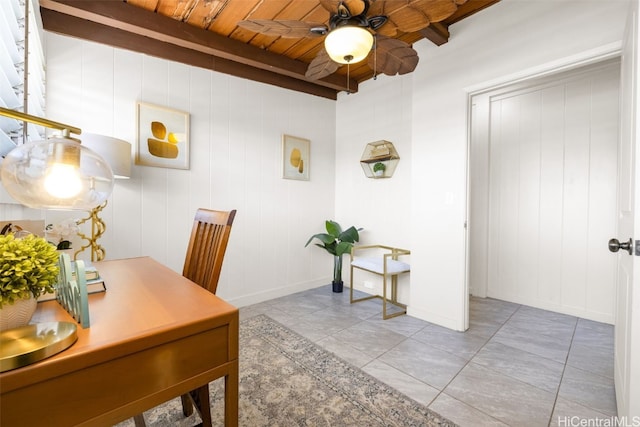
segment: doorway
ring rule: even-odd
[[[471,97],[471,136],[469,170],[469,288],[472,295],[499,299],[607,323],[614,324],[616,262],[608,253],[606,242],[617,230],[617,183],[618,159],[620,60],[616,58],[573,70],[502,87]]]

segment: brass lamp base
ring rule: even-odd
[[[78,222],[79,225],[88,222],[86,221],[91,221],[91,237],[88,236],[82,233],[78,233],[79,237],[88,242],[88,243],[82,246],[79,250],[74,253],[74,259],[77,259],[78,254],[82,252],[87,248],[91,248],[91,262],[102,261],[105,257],[105,249],[98,243],[98,239],[103,235],[106,230],[106,225],[99,215],[99,213],[107,206],[107,200],[104,203],[95,208],[90,212],[89,216],[83,219]]]

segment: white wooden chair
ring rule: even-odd
[[[377,298],[382,299],[383,305],[383,319],[387,319],[401,315],[406,313],[406,305],[398,302],[397,297],[397,281],[398,275],[410,272],[410,264],[397,259],[402,256],[411,255],[409,250],[382,245],[364,245],[362,246],[353,246],[351,253],[350,264],[350,302],[352,303]],[[354,269],[360,269],[377,275],[382,276],[383,286],[383,290],[382,295],[372,295],[365,297],[354,299],[353,293],[354,287]],[[388,303],[393,305],[403,310],[392,314],[387,314],[387,305]],[[387,291],[388,279],[390,279],[390,298],[387,297]],[[368,256],[364,256],[366,251]]]

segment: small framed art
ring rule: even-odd
[[[135,155],[135,165],[149,166],[180,169],[189,169],[189,113],[142,102],[137,102],[137,141]]]
[[[309,181],[310,161],[310,140],[288,135],[283,135],[282,144],[283,150],[283,178],[287,179],[302,180]]]

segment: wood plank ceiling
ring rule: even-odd
[[[341,67],[334,73],[317,81],[304,76],[308,65],[323,48],[324,37],[287,38],[256,33],[238,26],[238,22],[249,19],[292,20],[328,25],[330,16],[328,5],[337,7],[340,0],[39,0],[44,30],[80,38],[180,62],[331,99],[337,99],[337,93],[346,90],[357,92],[359,83],[372,78],[375,74],[366,61]],[[405,42],[410,45],[424,38],[440,46],[456,35],[448,32],[451,25],[499,1],[495,0],[372,0],[369,15],[386,15],[390,20],[376,32]],[[397,28],[411,28],[408,33]],[[344,0],[352,5],[355,0]],[[408,19],[415,23],[408,26]]]

